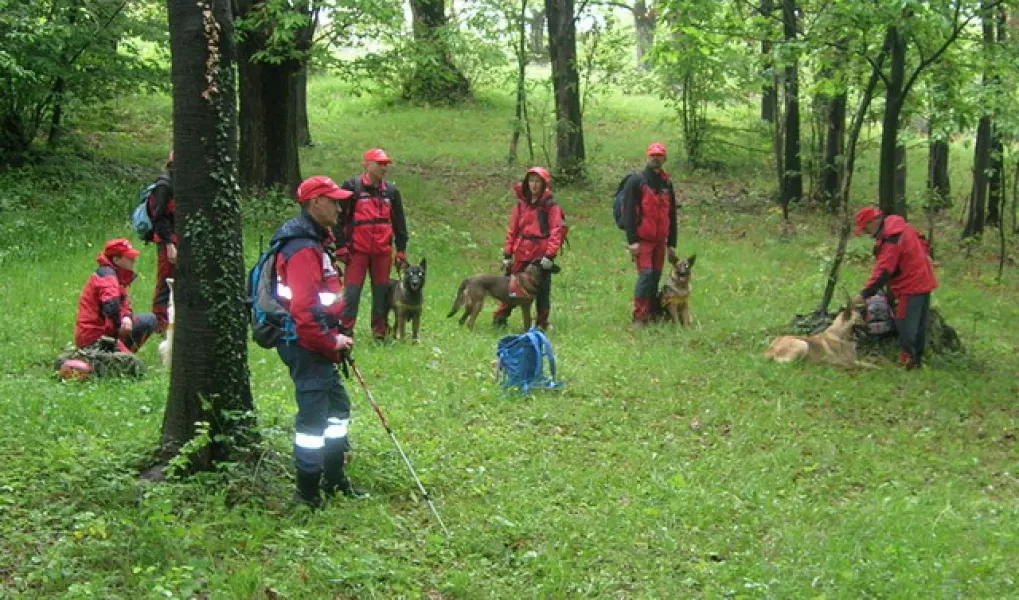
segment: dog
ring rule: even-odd
[[[691,271],[696,259],[696,254],[687,258],[678,260],[674,263],[670,275],[661,289],[658,296],[658,304],[661,314],[661,318],[669,320],[673,323],[678,323],[684,326],[692,326],[692,319],[690,313]]]
[[[168,307],[168,320],[166,328],[166,338],[158,345],[158,351],[162,364],[169,370],[172,365],[172,353],[174,329],[175,312],[174,301],[174,284],[175,280],[171,277],[166,279],[170,291]]]
[[[831,325],[820,334],[805,337],[797,336],[782,336],[775,339],[764,354],[766,358],[785,363],[801,360],[819,363],[825,363],[846,368],[858,367],[869,368],[877,368],[873,364],[857,360],[855,332],[866,327],[864,317],[848,303],[846,307],[841,310]]]
[[[419,264],[409,266],[402,271],[400,279],[391,281],[387,293],[387,318],[390,311],[396,316],[391,328],[397,339],[403,339],[405,335],[405,326],[408,320],[412,323],[412,338],[415,343],[419,342],[420,325],[424,302],[423,289],[426,281],[427,269],[427,260],[423,257]]]
[[[486,295],[514,307],[522,307],[524,330],[531,328],[531,307],[544,278],[559,271],[558,264],[546,273],[536,261],[527,265],[523,272],[507,276],[484,274],[476,275],[463,280],[456,293],[453,305],[446,318],[452,317],[463,307],[464,311],[459,321],[460,326],[467,322],[468,329],[473,329],[475,321],[483,306]]]

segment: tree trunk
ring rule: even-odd
[[[835,212],[838,207],[841,166],[840,161],[844,160],[844,143],[846,119],[847,93],[842,92],[831,99],[828,105],[827,118],[827,129],[822,184],[822,197],[825,204],[831,212]]]
[[[991,154],[994,128],[991,114],[984,114],[979,121],[974,151],[973,172],[973,181],[967,221],[962,234],[963,238],[982,235],[985,224],[985,213],[987,202],[989,179],[988,172],[992,165]],[[989,53],[995,42],[995,34],[996,18],[992,11],[988,10],[986,1],[981,4],[983,9],[982,22],[983,45],[985,52]],[[982,79],[982,86],[986,89],[990,86],[992,78],[985,69]]]
[[[410,80],[404,83],[403,95],[405,99],[424,102],[445,104],[462,102],[471,96],[470,84],[454,63],[451,51],[444,39],[443,29],[448,25],[444,0],[410,0],[413,18],[413,32],[416,44],[415,58],[416,62],[414,73]]]
[[[761,106],[761,120],[768,122],[775,122],[777,107],[778,107],[777,88],[773,83],[774,79],[774,65],[772,57],[772,43],[766,39],[761,42],[762,74],[765,84],[762,91]],[[761,0],[760,12],[763,17],[769,18],[774,9],[773,0]]]
[[[548,58],[548,48],[545,41],[546,21],[546,12],[543,10],[531,10],[529,22],[530,31],[529,46],[530,58],[539,64],[546,63]]]
[[[635,0],[632,10],[636,37],[636,55],[638,67],[644,70],[651,70],[651,65],[647,63],[646,57],[653,46],[656,23],[656,14],[653,7],[649,8],[646,0]]]
[[[544,0],[548,18],[548,30],[555,103],[556,125],[557,168],[566,181],[582,178],[585,153],[580,102],[580,91],[576,45],[576,24],[573,0]]]
[[[528,61],[527,40],[527,10],[528,0],[522,0],[518,21],[518,43],[515,49],[518,67],[516,97],[516,119],[511,141],[508,164],[515,164],[518,158],[518,144],[522,133],[526,132],[530,162],[534,163],[534,152],[529,120],[527,112],[526,81],[526,71]]]
[[[308,65],[304,63],[298,71],[296,77],[296,111],[297,143],[299,147],[309,147],[313,146],[310,130],[308,117],[307,102]]]
[[[253,409],[247,362],[247,317],[244,302],[244,272],[240,205],[236,191],[237,123],[234,75],[235,57],[233,19],[230,0],[169,1],[169,23],[172,58],[173,126],[176,171],[175,190],[179,242],[175,297],[176,309],[173,366],[162,431],[163,458],[172,457],[202,430],[195,423],[208,423],[208,441],[187,458],[192,469],[210,469],[215,461],[229,457],[232,446],[247,439],[249,412]]]
[[[784,168],[782,182],[781,205],[783,209],[783,217],[787,218],[788,204],[799,200],[803,195],[800,146],[800,125],[798,87],[798,62],[791,59],[785,70],[784,85],[785,115],[784,140]],[[796,39],[796,13],[797,9],[795,0],[782,0],[784,37],[790,43]]]
[[[996,128],[992,126],[992,134],[989,146],[989,165],[987,179],[988,192],[987,197],[987,205],[986,226],[1001,226],[1001,208],[1003,204],[1003,182],[1002,177],[1004,166],[1003,160],[1004,156],[1004,147]]]
[[[928,192],[932,197],[931,204],[935,212],[946,206],[950,198],[951,189],[948,169],[949,165],[949,144],[947,139],[938,138],[930,141],[929,146],[928,175]],[[931,131],[934,132],[932,119]]]
[[[907,171],[906,156],[906,146],[900,143],[896,148],[895,159],[896,164],[895,177],[895,188],[896,214],[901,215],[904,219],[907,215],[906,194]]]
[[[882,133],[879,164],[879,205],[884,214],[899,214],[896,199],[896,172],[897,168],[896,151],[898,144],[897,134],[903,101],[903,89],[905,77],[906,44],[896,26],[889,26],[887,37],[890,43],[889,52],[891,61],[890,72],[887,82],[885,108],[882,123]]]

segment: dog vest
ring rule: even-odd
[[[509,295],[513,298],[519,298],[524,300],[531,299],[531,295],[525,288],[520,281],[522,277],[527,277],[533,285],[533,278],[523,273],[511,275],[509,283]]]

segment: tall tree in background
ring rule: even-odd
[[[306,0],[235,0],[241,40],[239,46],[240,101],[240,176],[242,185],[249,190],[280,188],[292,193],[301,181],[301,174],[298,149],[299,137],[300,72],[306,65],[320,8],[317,3]]]
[[[545,0],[548,28],[554,94],[555,98],[557,169],[568,181],[582,177],[585,151],[582,122],[579,75],[577,66],[576,29],[577,16],[573,0]]]
[[[240,206],[236,178],[237,115],[234,76],[235,56],[233,21],[230,0],[169,0],[169,23],[172,58],[173,126],[176,172],[175,190],[178,235],[180,239],[175,290],[175,330],[173,366],[162,431],[164,459],[173,456],[205,429],[209,437],[196,454],[188,455],[192,469],[207,469],[230,454],[231,444],[245,437],[247,421],[243,416],[253,409],[247,362],[247,317],[244,302],[244,271]]]
[[[460,102],[471,97],[470,83],[454,63],[446,36],[447,19],[444,0],[410,0],[413,18],[413,34],[417,45],[415,74],[405,85],[403,92],[405,99],[439,103]]]
[[[647,62],[646,58],[654,44],[657,21],[657,12],[653,0],[634,0],[627,2],[608,0],[596,0],[588,3],[594,5],[610,6],[623,9],[631,13],[633,19],[636,42],[636,58],[638,66],[643,69],[649,69],[650,65]]]
[[[778,106],[778,89],[775,83],[776,77],[772,55],[772,43],[768,36],[764,35],[761,42],[761,61],[763,69],[762,74],[764,81],[761,100],[761,120],[772,123],[776,122]],[[774,10],[773,0],[760,0],[760,15],[766,19],[770,18]]]
[[[794,55],[787,58],[783,76],[785,106],[784,149],[781,196],[780,201],[783,211],[783,217],[788,218],[788,204],[799,200],[803,196],[800,133],[799,94],[799,70],[798,61]],[[787,44],[794,44],[797,36],[797,8],[795,0],[782,0],[782,12],[784,39]]]

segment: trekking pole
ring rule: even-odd
[[[370,404],[377,415],[410,472],[418,488],[431,511],[437,520],[445,535],[451,537],[450,533],[432,502],[428,493],[425,489],[408,457],[404,452],[381,409],[376,402],[352,356],[348,354],[344,358],[344,364],[348,364],[366,395]]]

